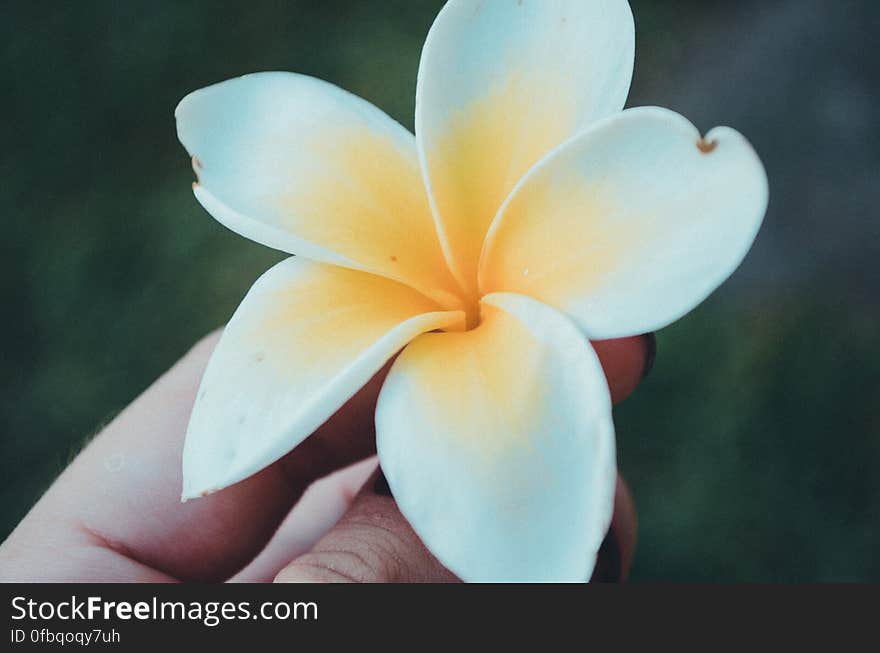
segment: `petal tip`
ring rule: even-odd
[[[710,154],[717,148],[718,144],[718,140],[713,138],[703,137],[697,141],[697,147],[702,154],[706,155]]]
[[[185,503],[191,500],[203,498],[215,493],[223,488],[220,487],[215,487],[208,489],[201,490],[188,486],[184,486],[180,496],[181,503]]]

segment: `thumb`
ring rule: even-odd
[[[276,576],[275,582],[288,583],[333,583],[356,582],[397,583],[457,582],[455,576],[441,565],[425,547],[398,509],[383,475],[378,469],[362,488],[347,512],[334,527],[317,542],[311,551],[295,559]]]

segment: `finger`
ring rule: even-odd
[[[638,518],[634,500],[630,488],[622,477],[618,476],[614,516],[611,528],[615,534],[620,547],[621,555],[621,580],[627,580],[634,560],[636,548],[638,528]]]
[[[322,536],[333,527],[349,508],[363,485],[377,467],[377,457],[371,457],[329,475],[313,483],[281,524],[264,549],[243,569],[230,579],[231,582],[270,582],[290,560],[309,551]]]
[[[603,367],[611,394],[612,400],[615,404],[627,398],[650,371],[656,352],[656,339],[653,333],[643,335],[617,339],[591,341]]]
[[[456,578],[438,562],[425,547],[399,511],[382,476],[374,474],[364,486],[349,510],[334,528],[318,541],[311,551],[295,559],[276,576],[276,582],[289,583],[324,582],[455,582]]]
[[[634,556],[637,533],[637,516],[631,493],[623,478],[618,475],[615,497],[613,519],[607,535],[600,548],[594,570],[592,575],[591,582],[623,582],[627,580]]]
[[[297,557],[277,574],[275,582],[451,582],[457,580],[426,549],[396,507],[384,478],[379,471],[371,476],[342,520],[322,538],[309,553]],[[633,501],[626,483],[618,476],[613,519],[608,536],[602,546],[592,578],[592,582],[621,582],[627,578],[635,550],[637,522]]]

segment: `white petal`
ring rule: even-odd
[[[440,13],[426,38],[419,71],[416,106],[416,136],[445,251],[462,283],[473,287],[480,249],[487,230],[501,203],[526,171],[553,148],[593,122],[619,111],[624,105],[633,71],[634,31],[632,16],[626,0],[451,0]]]
[[[229,228],[267,246],[326,262],[371,271],[406,283],[444,302],[457,287],[445,266],[420,172],[413,135],[371,104],[332,85],[310,77],[290,73],[272,72],[242,76],[196,91],[182,100],[176,111],[179,138],[191,155],[199,183],[194,185],[195,196],[214,217]]]
[[[436,304],[408,287],[374,275],[290,257],[269,270],[255,283],[227,326],[204,375],[187,432],[183,456],[184,498],[200,496],[244,479],[290,451],[336,411],[383,366],[407,342],[420,333],[452,325],[463,320],[463,313],[439,311]]]
[[[673,111],[652,107],[628,110],[605,121],[561,147],[539,165],[522,181],[492,225],[481,260],[480,284],[484,292],[511,291],[533,296],[571,315],[591,339],[622,337],[659,329],[690,311],[733,273],[747,253],[762,222],[768,199],[767,176],[754,150],[738,132],[726,127],[712,129],[703,140],[694,126]]]
[[[588,342],[564,315],[529,298],[511,294],[496,294],[483,299],[481,326],[465,333],[426,333],[411,343],[394,363],[379,397],[376,420],[379,460],[399,506],[422,540],[445,566],[466,581],[587,581],[612,515],[616,471],[611,403],[602,367]]]

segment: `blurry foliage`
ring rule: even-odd
[[[282,256],[230,233],[208,217],[191,197],[189,160],[175,138],[173,108],[187,92],[222,79],[257,70],[294,70],[327,79],[375,103],[411,129],[418,57],[425,34],[441,2],[401,0],[155,3],[90,0],[84,3],[18,3],[0,8],[0,46],[4,70],[3,145],[0,158],[2,222],[3,357],[0,402],[0,538],[6,535],[84,442],[203,335],[226,320],[256,276]],[[798,224],[789,199],[808,186],[779,160],[770,135],[783,126],[764,122],[791,113],[786,99],[739,87],[755,107],[740,126],[766,157],[774,195],[765,236],[734,280],[690,316],[659,334],[659,363],[641,390],[616,410],[621,468],[637,495],[642,530],[633,579],[694,580],[880,580],[880,534],[875,513],[880,501],[879,305],[852,289],[866,287],[866,270],[840,259],[780,285],[773,267],[761,263],[786,256],[772,226]],[[664,103],[723,123],[729,116],[725,99],[677,95],[663,84],[712,41],[714,24],[726,24],[736,3],[643,1],[632,3],[639,28],[633,104]],[[839,232],[840,216],[828,231]],[[822,3],[801,3],[814,11]]]

